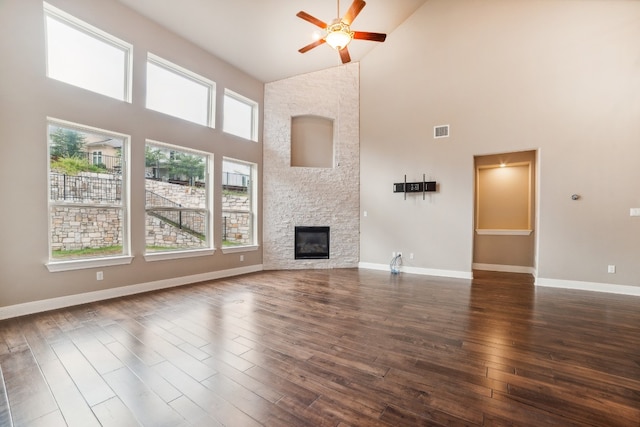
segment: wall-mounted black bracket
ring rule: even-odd
[[[425,175],[423,173],[423,182],[406,182],[406,174],[404,178],[404,182],[400,183],[394,183],[393,192],[396,193],[404,193],[404,199],[406,200],[407,193],[422,193],[424,201],[426,192],[436,192],[436,181],[426,181]]]

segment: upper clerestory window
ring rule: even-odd
[[[154,55],[148,53],[147,68],[146,108],[163,113],[211,128],[215,127],[214,118],[215,82],[198,75],[190,71]]]
[[[117,38],[72,16],[44,2],[47,64],[47,76],[60,81],[126,102],[131,102],[131,71],[132,45]]]
[[[258,141],[258,103],[252,100],[225,88],[224,101],[224,119],[223,132],[230,134],[249,140],[256,142]]]

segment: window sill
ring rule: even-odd
[[[108,257],[97,259],[70,260],[68,261],[51,261],[45,264],[49,272],[59,272],[84,269],[106,267],[110,266],[130,264],[134,257],[132,256],[119,256],[117,257]]]
[[[527,236],[531,234],[533,230],[519,229],[476,229],[476,233],[479,235],[499,235],[520,236]]]
[[[215,253],[215,249],[203,249],[201,250],[179,251],[163,252],[147,253],[143,256],[147,262],[161,261],[166,260],[180,259],[204,256],[210,256]]]
[[[222,254],[233,253],[248,252],[252,251],[256,251],[260,248],[259,247],[258,245],[248,245],[246,246],[223,247],[222,249]]]

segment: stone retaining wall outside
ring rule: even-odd
[[[121,210],[117,208],[62,206],[53,206],[51,214],[51,250],[74,250],[122,245],[123,236]],[[251,220],[249,198],[239,193],[224,192],[222,203],[223,225],[226,217],[226,241],[237,244],[251,244]],[[198,237],[154,216],[147,214],[145,227],[146,245],[165,248],[190,249],[204,247],[204,242]],[[121,177],[112,175],[87,173],[73,178],[74,185],[72,189],[67,188],[67,194],[73,194],[73,200],[88,203],[120,197]],[[173,184],[159,181],[146,180],[146,191],[151,191],[172,202],[189,208],[204,208],[206,204],[206,189]],[[183,225],[197,232],[204,232],[206,218],[198,213],[183,212]],[[57,198],[65,192],[57,184],[52,191],[52,196]],[[51,174],[56,183],[62,181],[59,174]],[[177,212],[165,212],[166,216],[177,215]],[[219,232],[224,233],[224,229]]]

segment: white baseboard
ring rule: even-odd
[[[468,272],[451,270],[433,269],[405,266],[401,266],[400,271],[406,273],[431,276],[465,279],[472,279],[472,272]],[[390,268],[389,264],[381,264],[360,262],[357,268],[368,269],[386,271],[390,272]]]
[[[640,296],[640,286],[617,285],[613,284],[600,283],[553,279],[539,278],[535,278],[535,286],[559,288],[618,294],[633,296]],[[473,279],[472,272],[431,269],[401,266],[401,272],[424,275],[465,279]],[[531,267],[505,266],[482,264],[473,264],[474,269],[506,272],[527,273],[531,274],[536,277],[536,270]],[[359,262],[359,268],[377,270],[390,272],[390,266],[387,264],[382,264]],[[478,266],[483,267],[492,267],[490,268],[478,268]],[[508,267],[504,269],[497,269],[501,267]]]
[[[520,273],[531,274],[534,276],[536,275],[536,271],[535,267],[521,266],[503,265],[493,264],[473,263],[472,267],[474,270],[493,271],[501,272]]]
[[[618,294],[633,296],[640,296],[640,286],[621,285],[601,283],[566,280],[540,278],[536,278],[535,282],[535,286],[569,289]]]
[[[0,307],[0,320],[83,304],[151,291],[158,290],[190,284],[205,281],[212,280],[260,271],[262,271],[264,267],[260,264],[250,266],[211,272],[144,283],[61,297],[36,301],[4,307]]]

